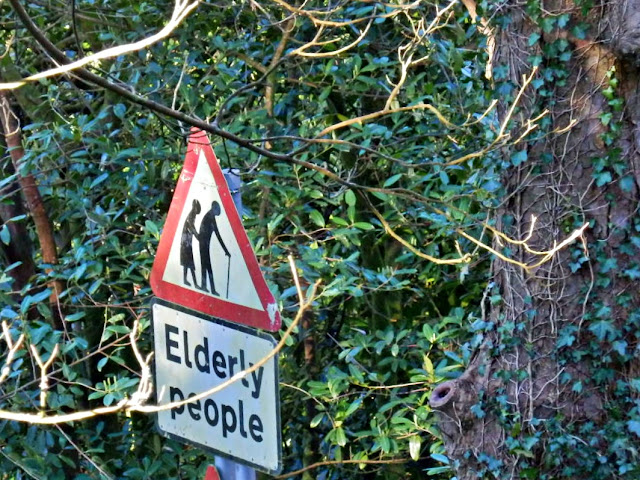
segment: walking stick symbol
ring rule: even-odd
[[[230,255],[226,258],[228,258],[228,272],[227,277],[226,294],[226,298],[230,297],[229,296],[229,288],[230,270]]]

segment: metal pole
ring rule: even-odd
[[[223,457],[215,457],[215,465],[219,472],[221,480],[257,480],[256,471],[250,467],[242,465]],[[223,172],[240,218],[242,218],[242,209],[241,188],[242,182],[237,169],[224,169]],[[228,291],[228,280],[227,282],[227,293]]]

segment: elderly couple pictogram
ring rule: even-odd
[[[194,285],[198,289],[209,292],[214,295],[219,296],[214,283],[213,269],[211,261],[210,249],[212,236],[214,232],[229,261],[230,259],[230,253],[222,239],[215,218],[221,214],[220,204],[216,201],[212,201],[211,209],[204,215],[200,224],[200,232],[196,231],[195,220],[197,216],[201,211],[201,207],[198,200],[193,200],[192,208],[187,217],[182,230],[180,256],[180,262],[183,267],[184,284],[191,286],[187,279],[189,271],[191,273]],[[199,244],[200,259],[201,265],[201,281],[199,286],[196,280],[196,275],[194,258],[192,246],[194,236]],[[229,277],[227,274],[227,297],[228,295],[228,283]],[[211,290],[208,289],[208,282],[211,286]]]

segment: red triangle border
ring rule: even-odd
[[[189,139],[186,157],[169,210],[152,269],[150,279],[151,288],[155,295],[163,299],[206,314],[225,320],[269,331],[276,331],[280,329],[281,319],[275,300],[267,285],[233,200],[223,173],[205,132],[193,128]],[[170,252],[189,191],[198,163],[200,150],[204,154],[212,173],[225,212],[264,310],[258,310],[204,294],[164,281],[163,278]]]

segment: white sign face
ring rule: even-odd
[[[158,299],[152,302],[152,311],[155,351],[155,376],[158,405],[187,399],[221,384],[239,372],[251,367],[273,350],[276,341],[271,337],[243,326],[231,324]],[[277,474],[281,468],[281,444],[277,359],[275,356],[263,366],[215,394],[188,404],[158,413],[158,427],[165,434],[213,451],[272,474]]]
[[[231,303],[258,310],[263,310],[262,303],[256,290],[230,223],[204,152],[200,151],[196,170],[185,201],[185,207],[179,220],[177,231],[182,233],[174,238],[162,280],[203,295],[219,297]]]

